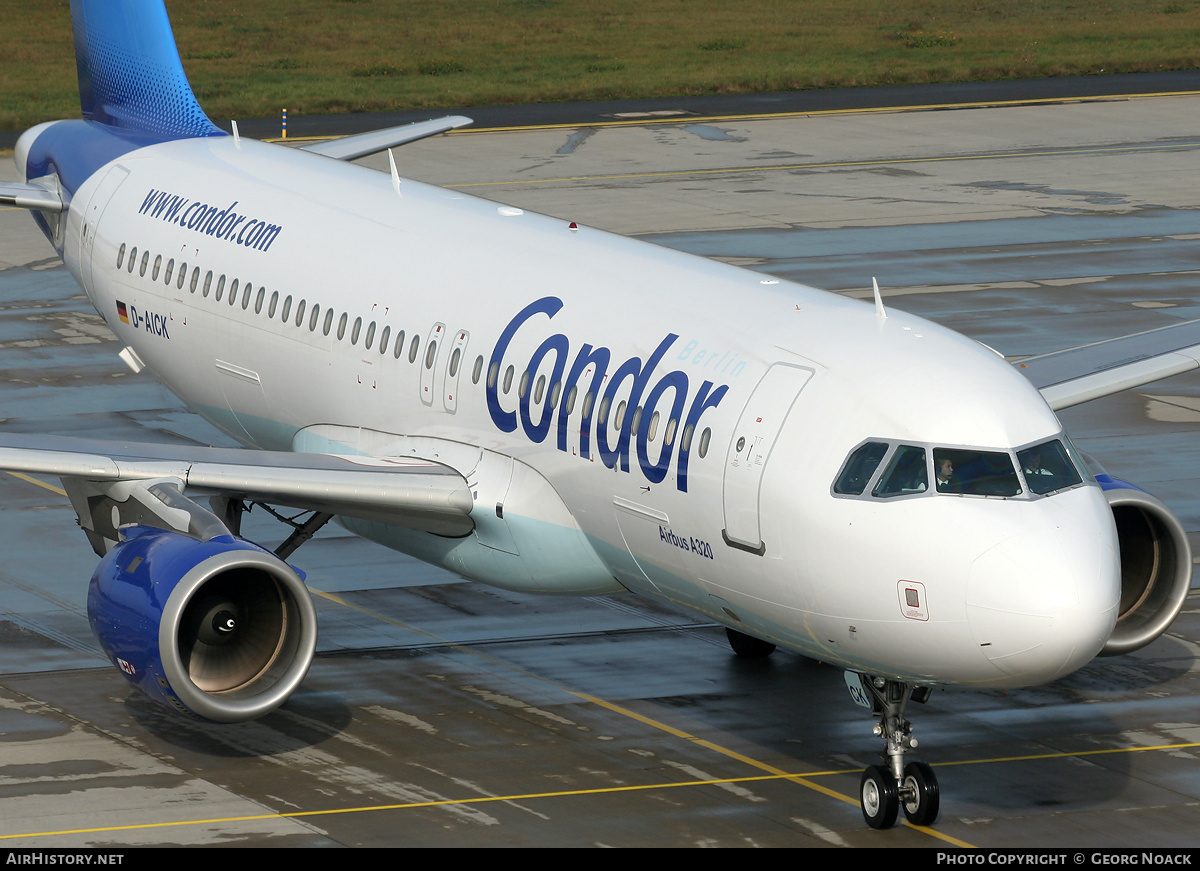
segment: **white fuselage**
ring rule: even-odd
[[[347,519],[355,531],[478,580],[516,589],[569,593],[635,592],[658,596],[811,656],[868,672],[929,683],[1012,686],[1046,681],[1089,662],[1113,630],[1120,582],[1114,523],[1094,482],[1045,497],[991,498],[928,493],[895,499],[841,498],[830,489],[849,453],[866,440],[1008,451],[1059,435],[1062,427],[1036,391],[1001,358],[972,340],[895,310],[882,320],[869,304],[408,180],[395,189],[387,175],[279,146],[216,136],[165,143],[130,153],[94,175],[75,193],[63,237],[63,257],[117,336],[185,402],[242,442],[279,450],[421,456],[458,468],[474,489],[476,531],[462,540]],[[905,588],[920,587],[919,607],[905,607]]]

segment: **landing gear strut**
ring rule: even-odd
[[[253,505],[259,505],[272,516],[293,529],[289,537],[276,548],[275,555],[285,560],[301,546],[313,537],[334,515],[318,511],[306,512],[302,511],[291,517],[285,516],[265,503],[252,503],[248,505],[240,499],[214,495],[209,501],[213,511],[235,536],[242,536],[241,527],[243,515],[249,512]],[[309,514],[308,519],[301,521],[300,519],[305,513]]]
[[[863,676],[862,686],[870,691],[873,700],[872,709],[880,718],[873,731],[876,736],[885,738],[884,765],[867,767],[860,780],[860,802],[865,821],[873,828],[884,829],[894,825],[901,807],[910,823],[921,826],[931,825],[938,818],[940,795],[937,779],[929,765],[920,761],[905,762],[905,753],[918,745],[912,734],[912,723],[904,719],[905,708],[909,700],[924,704],[930,696],[931,689],[884,678]]]

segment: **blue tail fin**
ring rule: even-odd
[[[198,104],[184,73],[163,0],[71,0],[71,11],[83,118],[111,126],[171,137],[196,137],[226,135],[215,127]]]

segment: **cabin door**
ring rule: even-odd
[[[723,477],[724,540],[728,545],[759,554],[766,553],[760,532],[760,493],[763,473],[784,422],[796,399],[814,374],[813,369],[786,363],[776,363],[770,367],[752,393],[738,420],[728,448]]]
[[[94,302],[92,260],[96,230],[102,214],[118,188],[129,175],[129,170],[118,164],[110,169],[92,195],[84,212],[80,237],[80,252],[79,257],[80,273],[86,291]]]

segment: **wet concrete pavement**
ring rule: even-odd
[[[848,702],[840,671],[783,653],[756,664],[733,658],[719,629],[632,598],[565,599],[522,596],[475,585],[329,528],[294,557],[308,571],[321,622],[320,653],[304,688],[281,710],[256,723],[220,728],[179,721],[133,694],[97,651],[83,608],[94,559],[63,496],[42,485],[3,474],[0,495],[5,557],[0,567],[0,835],[7,846],[169,844],[444,846],[570,845],[657,846],[1195,846],[1200,825],[1200,691],[1196,592],[1169,634],[1135,655],[1099,661],[1049,686],[1012,692],[940,692],[912,714],[924,759],[939,767],[943,811],[933,831],[865,829],[855,799],[859,772],[879,751],[868,716]],[[937,112],[863,113],[815,117],[445,136],[396,151],[403,174],[860,297],[878,276],[887,304],[938,320],[1012,356],[1037,353],[1200,316],[1197,96]],[[0,209],[0,425],[9,430],[229,445],[146,374],[133,376],[116,357],[118,347],[22,212]],[[1187,375],[1062,413],[1071,437],[1114,472],[1161,496],[1200,541],[1200,375]],[[266,543],[284,534],[256,512],[247,534]]]

